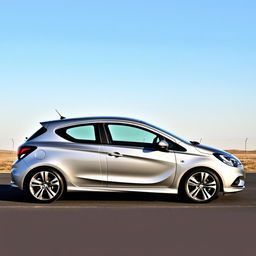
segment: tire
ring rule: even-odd
[[[54,201],[60,198],[63,193],[65,188],[63,179],[54,169],[50,168],[38,168],[30,174],[26,180],[25,189],[31,200],[35,202],[44,203],[49,203]]]
[[[220,181],[217,175],[212,171],[206,168],[199,168],[192,171],[185,177],[184,181],[181,185],[182,194],[184,198],[188,201],[196,203],[206,203],[211,201],[217,197],[220,191]]]

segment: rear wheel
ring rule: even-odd
[[[30,196],[34,201],[42,203],[47,203],[52,202],[56,200],[63,194],[64,190],[64,183],[62,177],[56,172],[52,169],[47,168],[43,168],[35,171],[30,175],[27,181],[26,188],[27,191]]]
[[[220,191],[220,183],[219,179],[216,174],[212,171],[211,170],[202,168],[203,169],[198,169],[191,172],[185,179],[183,185],[183,193],[188,200],[194,202],[201,203],[205,203],[210,201],[216,198],[218,195]]]

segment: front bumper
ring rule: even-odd
[[[225,173],[223,178],[223,192],[226,193],[233,193],[241,191],[245,188],[245,174],[243,166],[242,165],[236,168],[232,167],[228,167],[230,168],[226,172],[222,172],[222,174]]]

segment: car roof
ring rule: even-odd
[[[54,120],[47,121],[41,122],[41,125],[46,126],[44,125],[53,124],[62,124],[79,122],[84,121],[103,121],[110,120],[119,121],[117,120],[124,121],[132,121],[141,123],[146,124],[148,124],[147,123],[141,120],[136,119],[132,118],[125,117],[107,116],[93,116],[91,117],[83,117],[73,118],[69,118]]]

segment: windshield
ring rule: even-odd
[[[169,131],[166,130],[151,124],[147,123],[149,125],[167,134],[183,142],[187,144],[190,144],[191,146],[191,142],[184,139],[174,134],[169,132]]]

